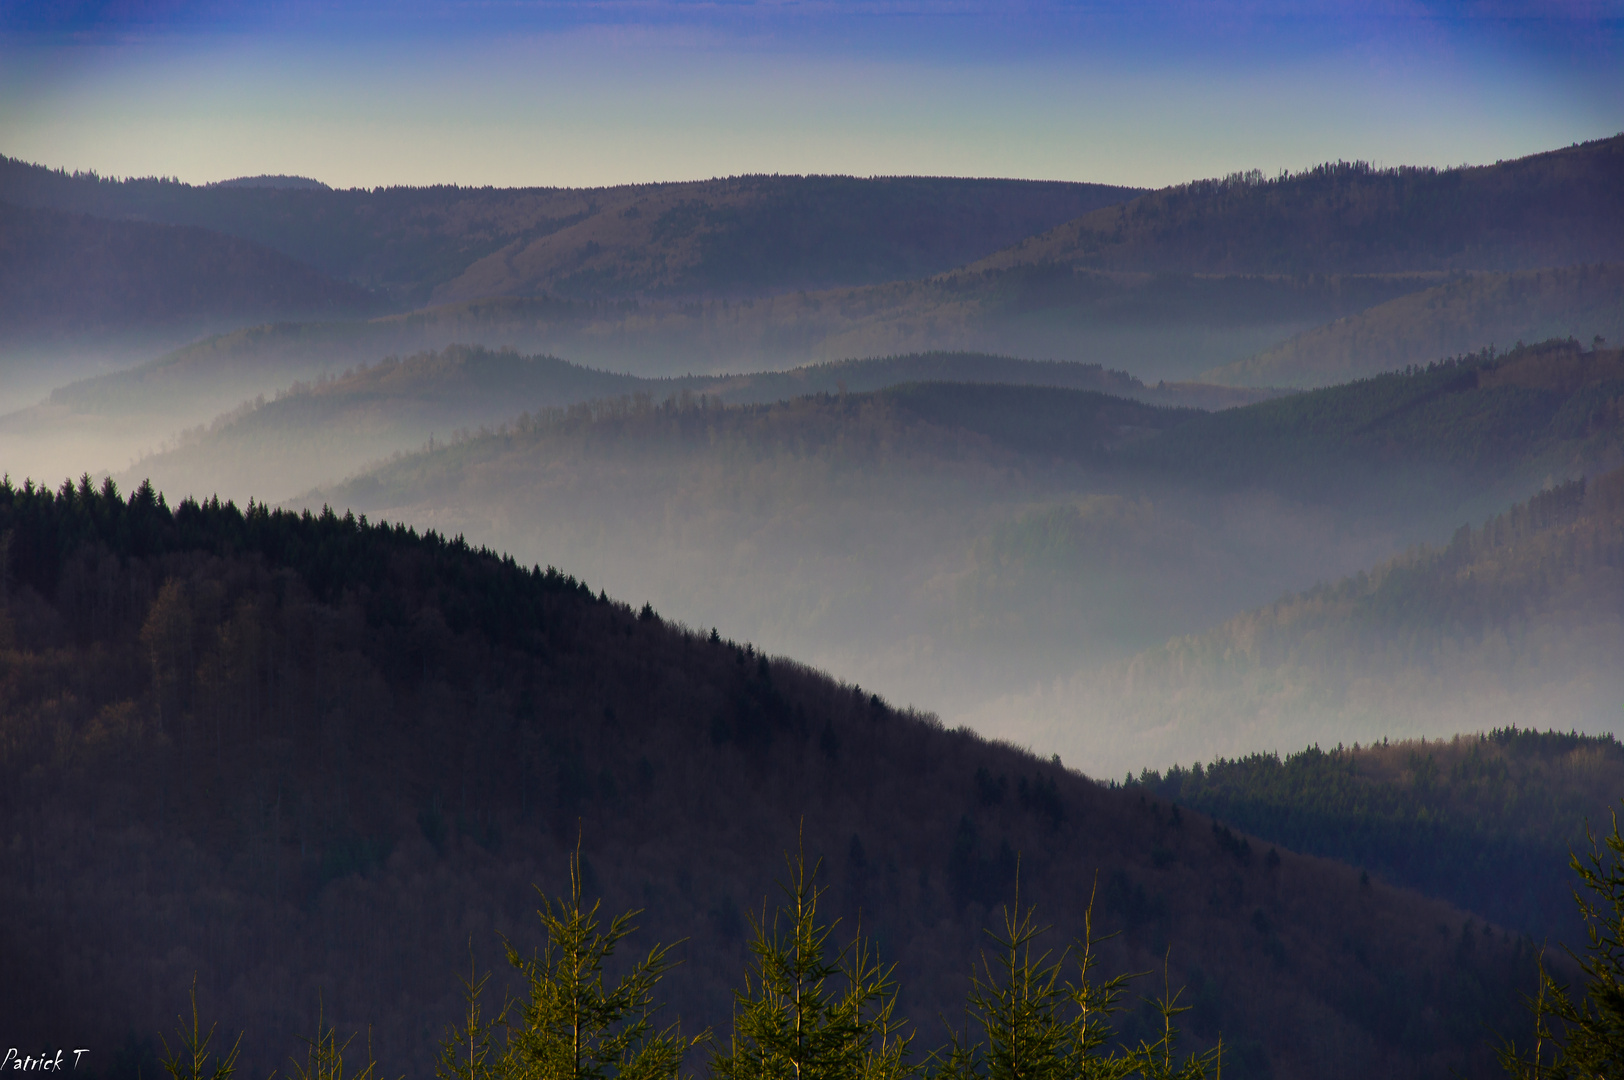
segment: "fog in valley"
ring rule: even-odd
[[[1141,188],[1118,182],[770,174],[590,187],[330,186],[286,160],[220,183],[113,177],[0,155],[0,851],[0,1018],[20,1026],[10,1042],[91,1046],[85,1080],[231,1078],[160,1058],[189,988],[198,1029],[241,1038],[240,1076],[285,1073],[343,1080],[320,1047],[350,1046],[350,1076],[593,1080],[557,1033],[584,1029],[512,1001],[584,1001],[562,924],[538,925],[536,892],[641,926],[606,968],[611,982],[656,941],[672,943],[670,977],[624,999],[681,1028],[686,1060],[593,1072],[649,1080],[962,1080],[1001,1075],[1340,1080],[1500,1075],[1493,1037],[1541,1030],[1522,1005],[1541,973],[1578,978],[1559,948],[1586,941],[1568,862],[1624,791],[1624,134],[1456,168],[1340,160]],[[836,1056],[805,1064],[787,1041],[723,1061],[752,1016],[770,1029],[836,981],[875,984],[803,1014]],[[1064,1051],[1031,1068],[994,1061],[1015,1015]],[[920,57],[936,12],[863,13],[864,29],[902,19]],[[811,900],[787,961],[773,902]],[[842,25],[850,14],[788,4],[797,27]],[[436,42],[408,66],[440,97]],[[461,169],[464,157],[414,136],[413,156]],[[735,11],[701,4],[703,50]],[[511,1041],[477,1051],[502,1000]],[[513,148],[505,112],[468,130]],[[657,15],[615,8],[615,41]],[[489,7],[460,34],[521,16]],[[624,146],[665,170],[655,137]],[[1078,968],[1095,989],[1048,993]],[[702,149],[684,122],[652,124]]]
[[[845,241],[798,242],[769,258],[760,232],[812,213],[829,191],[773,184],[613,190],[608,202],[574,205],[566,194],[424,193],[424,206],[506,206],[513,240],[459,268],[448,231],[405,262],[388,245],[423,225],[398,203],[353,253],[310,233],[279,234],[263,213],[339,204],[326,189],[198,191],[88,182],[8,162],[11,197],[64,208],[18,211],[37,279],[90,275],[93,289],[12,298],[0,448],[13,481],[109,476],[126,492],[149,479],[173,505],[188,496],[347,512],[432,530],[567,573],[664,617],[815,665],[881,694],[1104,777],[1201,757],[1568,718],[1600,731],[1619,724],[1605,661],[1619,625],[1616,607],[1576,608],[1532,585],[1524,603],[1462,627],[1443,609],[1421,620],[1449,640],[1416,657],[1390,646],[1270,660],[1246,644],[1245,613],[1411,556],[1551,486],[1617,467],[1618,425],[1607,338],[1624,330],[1624,275],[1607,263],[1551,272],[1522,269],[1533,259],[1590,257],[1595,230],[1503,232],[1483,246],[1459,214],[1429,254],[1378,228],[1348,240],[1340,264],[1322,248],[1255,245],[1299,210],[1260,226],[1251,177],[1117,205],[1138,193],[1083,185],[858,187]],[[176,265],[196,276],[220,259],[208,293],[149,303],[108,268],[108,251],[137,243],[147,291]],[[1280,200],[1329,184],[1381,206],[1384,174],[1354,169],[1282,180]],[[1220,255],[1190,221],[1202,198],[1253,226]],[[974,231],[934,235],[968,198],[1002,208]],[[74,212],[135,208],[175,224],[103,224]],[[1559,189],[1565,174],[1519,163],[1518,182]],[[891,199],[906,199],[911,219],[871,228]],[[1509,348],[1548,337],[1576,342],[1548,356]],[[1563,167],[1606,169],[1609,143]],[[1504,177],[1467,170],[1491,204]],[[583,265],[564,240],[577,234],[595,254]],[[92,306],[103,323],[92,333],[77,312]],[[1580,223],[1591,192],[1567,208]],[[873,256],[855,270],[853,243]],[[225,223],[248,239],[216,238]]]

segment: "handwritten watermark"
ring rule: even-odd
[[[69,1051],[58,1048],[53,1054],[48,1051],[43,1051],[37,1055],[24,1053],[17,1048],[13,1047],[6,1050],[0,1069],[61,1073],[66,1065],[74,1069],[78,1067],[83,1056],[89,1052],[87,1048],[76,1049]],[[64,1056],[69,1053],[74,1055],[70,1064]]]

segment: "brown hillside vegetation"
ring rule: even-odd
[[[1560,338],[1624,340],[1624,264],[1605,264],[1513,273],[1472,275],[1392,300],[1299,335],[1256,356],[1205,373],[1203,379],[1230,385],[1263,385],[1302,388],[1334,384],[1409,365],[1519,342]]]
[[[1086,184],[1013,180],[759,176],[591,189],[408,187],[341,190],[230,185],[196,186],[155,179],[120,180],[54,170],[0,156],[0,201],[204,228],[261,243],[328,272],[387,292],[406,304],[543,292],[579,297],[618,297],[648,292],[750,294],[917,277],[950,269],[1087,211],[1136,195],[1135,189]]]
[[[197,333],[273,318],[343,317],[371,314],[382,306],[376,297],[355,285],[339,281],[258,244],[197,228],[102,220],[82,214],[21,208],[0,202],[0,345],[12,347],[64,338],[85,340],[134,331],[181,330]]]
[[[1259,274],[1366,273],[1431,270],[1509,270],[1614,260],[1624,243],[1624,135],[1487,166],[1450,169],[1411,168],[1379,169],[1364,163],[1337,162],[1271,180],[1256,172],[1162,189],[1116,207],[1099,210],[1030,238],[971,266],[972,270],[1033,264],[1116,270]]]
[[[565,849],[584,831],[588,888],[612,910],[644,907],[642,944],[680,939],[681,966],[662,987],[687,1031],[724,1023],[745,959],[741,936],[802,827],[809,854],[822,854],[838,913],[861,924],[899,968],[905,1008],[933,1046],[958,1008],[988,915],[1011,896],[1018,855],[1022,890],[1063,938],[1075,934],[1095,875],[1112,942],[1106,970],[1149,970],[1168,956],[1195,1009],[1183,1018],[1197,1047],[1224,1036],[1231,1077],[1492,1076],[1485,1027],[1514,1022],[1528,951],[1446,904],[1370,881],[1349,866],[1267,849],[1155,798],[1100,786],[1058,764],[939,725],[805,668],[592,595],[583,584],[446,542],[329,514],[301,517],[187,502],[171,513],[145,488],[127,500],[85,485],[54,493],[0,486],[0,534],[7,538],[0,665],[0,824],[14,872],[2,877],[3,1014],[40,1038],[93,1046],[110,1073],[150,1072],[153,1033],[170,1030],[194,975],[203,1015],[245,1032],[242,1063],[250,1076],[274,1068],[314,1026],[318,1000],[342,1034],[366,1027],[386,1075],[424,1075],[436,1040],[458,1012],[456,973],[468,963],[495,968],[499,933],[526,950],[536,939],[531,883],[562,893]],[[1149,1034],[1136,1007],[1120,1034]]]
[[[1436,735],[1491,726],[1501,716],[1516,716],[1527,726],[1616,732],[1619,703],[1624,697],[1624,594],[1624,469],[1558,486],[1474,528],[1463,526],[1446,546],[1417,548],[1371,571],[1298,594],[1235,618],[1209,633],[1177,638],[1103,676],[1093,675],[1056,694],[1055,725],[1069,725],[1075,744],[1120,731],[1117,760],[1171,763],[1258,750],[1286,750],[1328,740],[1369,742],[1404,733]]]

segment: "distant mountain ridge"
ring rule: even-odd
[[[317,190],[332,190],[329,185],[307,177],[278,174],[274,175],[264,174],[260,175],[240,177],[214,182],[205,186],[216,188],[255,188]]]
[[[349,282],[336,280],[264,246],[195,227],[99,219],[85,214],[15,206],[0,201],[0,343],[92,338],[144,330],[180,328],[202,333],[236,323],[278,318],[364,316],[376,313],[384,306],[377,296]]]
[[[671,398],[704,396],[716,404],[768,404],[816,394],[870,393],[910,384],[982,384],[984,398],[1015,386],[1098,391],[1150,404],[1174,406],[1249,400],[1217,388],[1171,385],[1148,387],[1133,377],[1089,364],[1029,361],[976,354],[929,354],[846,361],[777,372],[647,379],[589,369],[549,357],[455,345],[441,351],[365,366],[335,379],[298,385],[270,400],[250,403],[180,437],[173,447],[141,458],[117,476],[124,483],[150,478],[164,490],[280,501],[319,485],[335,482],[389,455],[416,451],[436,433],[442,441],[471,429],[493,430],[520,417],[600,399],[644,399],[656,404]],[[128,379],[109,379],[96,393],[163,395],[175,375],[139,387]],[[979,410],[959,410],[960,422],[976,429]],[[1060,451],[1038,435],[1032,443],[1041,451]],[[80,404],[94,409],[93,398]]]
[[[1158,190],[1111,208],[1098,210],[1023,241],[971,265],[970,270],[1047,264],[1090,269],[1238,274],[1376,273],[1454,270],[1514,270],[1614,260],[1624,247],[1624,134],[1492,165],[1440,170],[1410,167],[1379,169],[1364,163],[1337,162],[1273,179],[1256,172]]]
[[[1428,503],[1473,477],[1478,484],[1491,477],[1506,502],[1544,478],[1571,479],[1624,464],[1624,428],[1619,407],[1624,398],[1624,351],[1559,340],[1516,348],[1504,353],[1483,352],[1262,402],[1248,408],[1198,416],[1161,439],[1134,447],[1133,462],[1157,471],[1178,469],[1191,479],[1231,488],[1264,487],[1307,501],[1371,501],[1372,505],[1397,505],[1409,500]]]
[[[111,180],[0,158],[0,200],[94,214],[199,226],[264,244],[339,277],[387,292],[405,305],[542,292],[587,299],[640,294],[755,294],[925,276],[979,258],[1036,231],[1136,194],[1138,189],[1041,181],[763,176],[589,189],[424,187],[334,190],[236,184],[199,187],[156,179]]]
[[[1255,356],[1206,372],[1201,378],[1226,385],[1261,385],[1304,388],[1330,385],[1413,364],[1519,343],[1571,337],[1588,344],[1597,336],[1614,343],[1624,340],[1624,264],[1610,263],[1495,274],[1470,275],[1394,299],[1303,333]]]

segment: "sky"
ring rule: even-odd
[[[0,2],[0,155],[115,176],[169,175],[194,183],[265,173],[306,175],[340,187],[431,183],[588,186],[753,173],[1004,176],[1156,186],[1255,168],[1271,173],[1338,159],[1445,166],[1510,158],[1624,131],[1624,0],[1339,3],[1272,0],[987,3],[980,0],[608,0],[599,3],[540,0],[59,0]]]

